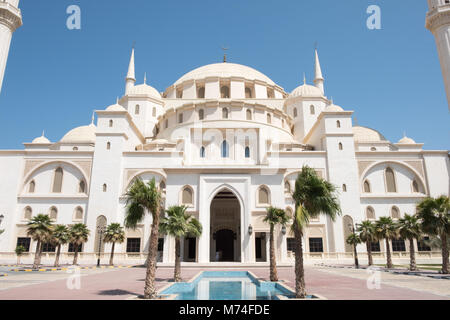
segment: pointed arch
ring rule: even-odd
[[[59,167],[55,169],[53,183],[53,189],[52,187],[53,193],[61,193],[62,191],[63,173],[63,169],[60,167]]]
[[[34,180],[32,180],[29,185],[29,193],[34,193],[35,191],[36,184]]]
[[[370,182],[366,179],[364,182],[364,189],[363,189],[365,193],[371,193],[371,187]]]
[[[399,219],[401,218],[400,209],[399,211],[398,207],[394,206],[391,208],[391,212],[390,215],[392,219]]]
[[[385,174],[386,188],[388,193],[393,193],[397,192],[397,189],[396,184],[394,171],[391,167],[387,167],[385,170]]]
[[[257,202],[259,206],[269,206],[271,203],[271,197],[270,190],[267,186],[263,185],[258,188],[257,197]]]
[[[375,210],[374,211],[373,207],[369,206],[366,209],[366,219],[369,220],[374,220],[376,219]]]
[[[190,186],[185,186],[181,189],[180,200],[181,205],[192,206],[194,205],[194,191],[192,187]]]

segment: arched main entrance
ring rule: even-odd
[[[219,192],[211,202],[210,212],[211,216],[210,221],[211,234],[210,241],[210,261],[213,262],[217,261],[236,262],[241,261],[240,228],[240,204],[236,196],[229,189],[224,189]]]

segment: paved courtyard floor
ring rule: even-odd
[[[142,294],[143,290],[145,274],[145,268],[131,268],[127,269],[98,269],[88,270],[22,273],[8,272],[8,277],[0,277],[0,300],[16,300],[20,299],[33,300],[123,300]],[[331,300],[418,300],[450,300],[450,280],[443,280],[414,276],[393,274],[382,272],[376,274],[370,273],[366,270],[344,269],[337,269],[320,266],[306,266],[306,278],[307,290],[309,294],[317,294]],[[173,268],[157,268],[157,288],[159,289],[171,283]],[[293,267],[281,267],[279,271],[279,278],[287,285],[293,288],[295,276]],[[186,281],[205,269],[195,268],[184,268],[181,273]],[[259,277],[267,280],[270,271],[266,268],[245,268],[244,270],[251,271]],[[79,272],[79,288],[74,276],[74,272]],[[374,288],[369,290],[367,282],[370,278],[369,286]],[[379,278],[379,290],[375,287]]]

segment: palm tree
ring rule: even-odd
[[[125,239],[125,233],[123,227],[118,223],[110,223],[112,224],[108,225],[105,231],[104,236],[104,242],[107,243],[112,243],[111,253],[110,258],[110,262],[108,263],[112,266],[114,265],[113,262],[115,246],[116,243],[123,243]]]
[[[368,256],[368,265],[371,266],[373,265],[372,248],[372,243],[373,243],[378,240],[375,231],[375,227],[374,225],[371,221],[367,220],[366,221],[362,221],[362,223],[361,224],[357,224],[357,231],[362,242],[366,243],[366,247]]]
[[[375,222],[375,231],[377,234],[379,239],[385,239],[386,249],[387,264],[386,266],[388,269],[393,268],[391,253],[390,244],[390,240],[398,238],[398,231],[396,225],[391,217],[380,217],[380,219]]]
[[[405,214],[405,216],[398,221],[398,231],[401,238],[409,240],[410,254],[410,271],[414,271],[417,270],[416,265],[415,251],[414,244],[414,239],[419,240],[422,234],[421,230],[421,226],[418,217],[414,215]]]
[[[448,196],[441,196],[437,198],[427,198],[417,205],[417,215],[421,223],[423,231],[428,234],[439,236],[442,242],[442,274],[449,274],[449,253],[448,240],[450,233],[450,200]]]
[[[297,298],[305,298],[306,294],[304,274],[302,238],[304,234],[304,230],[307,226],[311,218],[317,217],[321,214],[327,215],[334,221],[341,212],[340,205],[336,193],[337,187],[321,178],[316,174],[315,170],[307,166],[304,166],[298,176],[295,185],[295,189],[293,194],[293,198],[295,202],[295,216],[293,220],[292,228],[295,235],[295,266],[296,280],[295,289]]]
[[[17,265],[20,265],[20,259],[24,252],[26,252],[26,248],[24,246],[20,245],[18,245],[15,250],[15,252],[17,256]]]
[[[355,268],[359,269],[359,264],[357,252],[357,245],[361,243],[362,242],[360,236],[355,232],[351,232],[353,233],[349,235],[346,240],[346,243],[353,246],[354,252]]]
[[[173,206],[166,210],[167,216],[163,218],[160,224],[160,233],[175,237],[175,258],[174,281],[179,283],[181,280],[181,238],[190,235],[197,237],[201,235],[202,231],[202,227],[200,222],[189,214],[186,214],[187,207],[183,206]]]
[[[88,241],[88,238],[90,234],[89,230],[85,224],[79,223],[81,224],[77,224],[70,226],[69,231],[70,237],[70,242],[74,247],[74,254],[73,265],[77,265],[78,259],[78,254],[80,246],[84,243]]]
[[[0,229],[0,235],[5,231],[2,229]]]
[[[61,250],[62,245],[67,244],[69,240],[70,237],[69,230],[66,225],[55,225],[51,239],[51,242],[57,247],[56,252],[54,267],[59,267],[59,262]]]
[[[34,263],[32,268],[37,269],[41,263],[41,257],[43,248],[43,244],[47,242],[51,239],[51,234],[53,230],[52,219],[47,215],[39,214],[28,221],[27,226],[27,235],[31,237],[35,241],[37,241]]]
[[[151,235],[150,236],[148,250],[148,255],[146,263],[147,268],[144,292],[144,299],[155,299],[157,294],[154,283],[155,279],[157,256],[158,238],[160,214],[162,203],[162,196],[160,191],[156,184],[155,178],[154,178],[146,184],[140,179],[136,179],[126,194],[126,208],[125,227],[135,229],[138,223],[144,219],[146,212],[152,215]]]
[[[270,224],[270,280],[274,282],[278,281],[277,269],[276,262],[275,254],[274,233],[274,229],[276,225],[286,226],[290,219],[284,210],[278,208],[271,207],[267,208],[267,212],[266,216],[263,221]]]

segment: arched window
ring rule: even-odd
[[[246,114],[246,120],[252,120],[252,111],[249,109],[247,109]]]
[[[272,123],[272,119],[271,114],[268,113],[267,116],[267,123],[270,124]]]
[[[392,193],[393,193],[397,192],[395,180],[395,176],[393,171],[389,166],[387,169],[386,167],[385,174],[386,180],[387,192]]]
[[[56,169],[54,175],[53,188],[53,192],[56,193],[61,193],[62,191],[62,185],[63,173],[63,169],[59,167],[59,168]]]
[[[222,118],[224,119],[228,119],[229,117],[229,112],[227,108],[223,108],[222,111]]]
[[[180,113],[178,117],[178,123],[183,123],[183,113]]]
[[[24,210],[24,217],[23,215],[24,220],[30,220],[32,217],[32,211],[31,207],[26,207]]]
[[[291,193],[291,187],[290,183],[286,180],[285,182],[284,189],[285,193]]]
[[[199,112],[199,120],[204,120],[204,109],[200,109]]]
[[[107,184],[103,184],[103,192],[107,192]]]
[[[267,88],[267,95],[269,99],[273,99],[275,96],[274,91],[275,90],[271,88]]]
[[[79,184],[79,193],[85,193],[86,191],[86,184],[84,180],[81,180]]]
[[[77,207],[75,210],[75,212],[73,220],[78,221],[82,220],[83,218],[83,209],[81,207]]]
[[[107,142],[107,150],[110,150],[111,148],[111,143],[109,142]]]
[[[269,192],[266,187],[263,186],[259,188],[258,195],[258,203],[263,205],[267,205],[270,204],[270,197]]]
[[[247,146],[245,149],[245,158],[250,158],[250,147]]]
[[[313,115],[315,114],[315,109],[314,105],[311,105],[310,108],[310,114]]]
[[[341,143],[339,143],[339,150],[343,150],[343,144]]]
[[[341,128],[341,123],[338,119],[336,123],[337,127],[337,128]]]
[[[55,220],[53,221],[57,220],[58,211],[56,207],[51,207],[49,213],[49,217],[53,220]]]
[[[394,206],[394,207],[391,208],[391,215],[392,219],[400,219],[400,212],[398,208]]]
[[[197,92],[197,97],[201,99],[204,99],[205,97],[205,87],[200,87]]]
[[[371,151],[377,151],[376,147],[371,147]]]
[[[343,184],[342,188],[343,190],[343,192],[347,192],[347,188],[346,184]]]
[[[376,219],[375,214],[375,212],[373,208],[369,206],[369,207],[366,208],[366,218],[369,220],[374,220]]]
[[[135,115],[139,115],[140,111],[140,105],[136,105],[135,108]]]
[[[29,187],[29,193],[34,193],[35,191],[35,187],[36,185],[34,180],[30,182]]]
[[[109,120],[109,127],[113,127],[113,120]]]
[[[203,145],[200,149],[200,158],[205,158],[205,148]]]
[[[222,86],[220,90],[221,94],[221,98],[230,98],[230,88],[228,86],[224,85],[225,86]]]
[[[251,88],[250,87],[246,87],[245,90],[245,97],[248,98],[253,98],[253,93]]]
[[[293,112],[293,116],[295,119],[298,115],[298,111],[297,108],[294,108]]]
[[[153,117],[156,117],[156,107],[153,107],[152,114]]]
[[[413,187],[413,191],[414,193],[418,193],[420,192],[419,185],[417,181],[418,180],[414,180],[412,185]]]
[[[189,187],[185,187],[182,192],[182,204],[185,205],[193,205],[193,192],[191,188]]]
[[[229,145],[227,141],[225,140],[222,142],[221,149],[222,158],[228,158],[229,156]]]
[[[371,189],[370,182],[367,180],[365,180],[364,183],[364,192],[367,193],[371,193]]]

